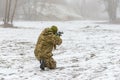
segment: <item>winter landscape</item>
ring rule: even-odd
[[[120,25],[112,24],[100,24],[100,21],[76,21],[56,22],[52,22],[43,21],[39,22],[14,22],[14,25],[19,27],[15,28],[0,28],[0,76],[0,80],[120,80]],[[59,30],[65,32],[62,36],[63,41],[62,45],[58,46],[57,45],[57,50],[53,51],[54,57],[54,58],[57,62],[57,69],[52,70],[46,69],[45,71],[41,71],[39,67],[39,62],[35,59],[34,54],[34,50],[37,39],[41,31],[46,27],[53,25],[53,24],[58,26]]]
[[[0,0],[0,80],[120,80],[120,0]],[[45,71],[40,69],[40,64],[34,55],[34,51],[36,43],[38,39],[39,35],[44,28],[53,26],[52,25],[58,26],[59,30],[64,32],[61,37],[63,41],[61,45],[57,46],[56,50],[53,50],[53,57],[57,63],[57,68],[52,70],[46,68]]]

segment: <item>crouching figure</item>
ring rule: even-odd
[[[43,71],[45,68],[46,67],[50,69],[55,69],[56,67],[56,62],[53,58],[52,55],[53,57],[52,50],[56,48],[56,45],[60,45],[62,42],[62,38],[61,40],[60,36],[56,35],[58,30],[57,26],[52,26],[49,28],[45,28],[41,33],[39,36],[37,43],[35,47],[34,53],[36,58],[40,63],[40,67]]]

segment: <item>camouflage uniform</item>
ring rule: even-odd
[[[37,59],[37,60],[41,61],[39,60],[44,59],[45,61],[45,66],[51,69],[55,69],[56,67],[56,61],[51,57],[53,56],[52,51],[55,47],[53,46],[60,45],[62,43],[62,39],[58,36],[56,36],[51,28],[45,28],[40,35],[37,42],[34,52],[35,56]]]

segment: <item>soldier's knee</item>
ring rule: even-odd
[[[56,67],[56,61],[52,60],[54,59],[50,59],[46,62],[46,66],[50,69],[55,69]]]
[[[50,67],[48,68],[52,69],[55,69],[56,67],[56,62],[52,62]]]

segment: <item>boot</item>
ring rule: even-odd
[[[40,68],[41,70],[45,70],[45,62],[42,58],[40,61]]]

